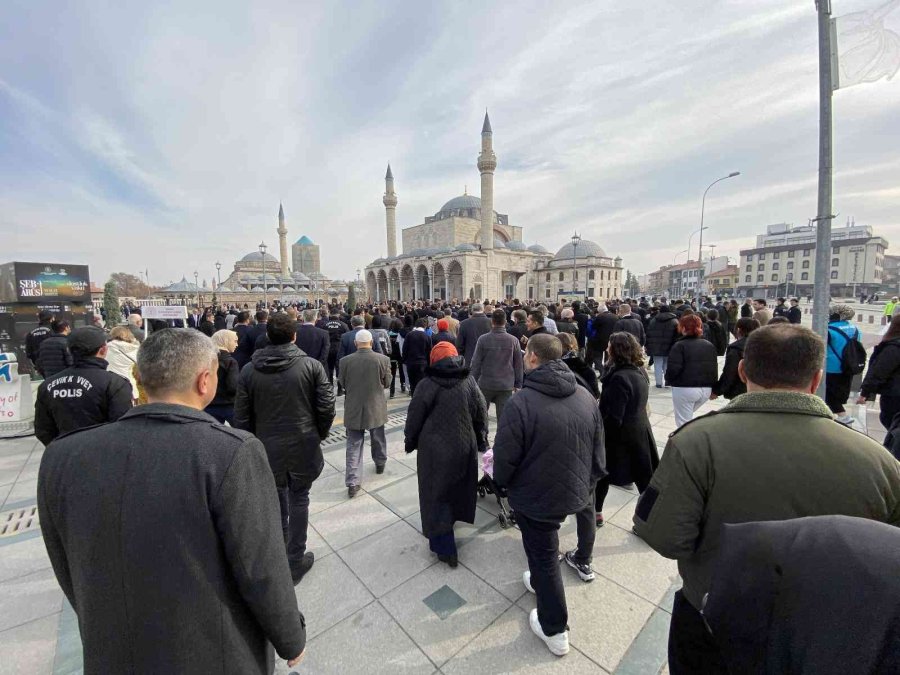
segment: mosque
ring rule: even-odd
[[[214,293],[219,301],[238,304],[254,304],[262,300],[303,301],[344,301],[349,291],[348,282],[329,279],[320,269],[321,260],[319,247],[307,236],[302,236],[291,246],[290,259],[288,253],[287,230],[283,207],[279,205],[278,228],[280,259],[269,253],[263,245],[234,262],[232,272],[218,285],[215,279],[191,282],[185,278],[161,290],[162,297],[189,302],[201,301],[208,303]]]
[[[450,199],[432,216],[426,216],[423,223],[401,230],[403,253],[396,251],[396,211],[398,200],[390,164],[385,177],[386,188],[382,200],[386,211],[387,257],[377,259],[365,267],[366,292],[372,300],[459,299],[475,300],[525,298],[536,301],[556,301],[561,296],[577,296],[602,299],[620,297],[624,279],[621,257],[610,258],[598,244],[575,236],[554,255],[539,244],[526,245],[523,240],[523,227],[510,225],[509,216],[494,210],[493,180],[498,161],[493,149],[492,126],[486,112],[481,135],[481,150],[476,164],[481,176],[481,198],[466,194]]]

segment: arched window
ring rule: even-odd
[[[559,281],[563,281],[564,279],[564,274],[563,272],[559,272],[559,276],[558,279]]]
[[[595,272],[594,270],[590,270],[589,273],[589,280],[594,280],[595,278]]]

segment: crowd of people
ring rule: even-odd
[[[57,578],[79,617],[87,670],[118,673],[138,662],[151,671],[202,672],[204,658],[226,658],[229,672],[272,672],[270,645],[293,666],[305,650],[305,621],[290,590],[314,567],[314,552],[306,549],[310,493],[324,466],[322,443],[332,430],[338,397],[344,397],[347,499],[363,489],[366,434],[376,475],[386,470],[388,399],[409,395],[404,450],[416,454],[422,531],[438,560],[455,569],[460,561],[454,533],[455,522],[473,523],[481,475],[511,506],[529,565],[521,580],[538,604],[529,617],[530,627],[555,656],[569,652],[568,613],[560,566],[567,565],[584,583],[594,580],[593,549],[610,486],[633,487],[638,495],[633,531],[662,555],[677,560],[685,586],[675,595],[668,660],[673,673],[722,672],[750,657],[742,650],[742,626],[720,609],[740,574],[763,583],[762,556],[748,556],[726,569],[716,562],[759,533],[748,528],[729,535],[731,524],[807,519],[823,556],[834,539],[857,527],[869,541],[898,543],[895,528],[871,529],[862,519],[900,526],[900,315],[895,316],[868,364],[858,402],[880,397],[888,449],[855,431],[845,409],[853,381],[866,367],[866,354],[849,305],[832,306],[827,342],[803,326],[798,300],[781,298],[771,310],[764,300],[656,298],[570,303],[430,301],[259,307],[194,307],[184,328],[153,324],[146,340],[138,310],[108,333],[96,326],[74,328],[50,316],[29,337],[28,354],[43,377],[36,403],[36,434],[47,446],[37,488],[44,535]],[[649,419],[651,386],[670,389],[676,427],[660,456]],[[871,672],[900,658],[897,624],[884,627],[882,652],[864,656]],[[809,627],[791,624],[792,644],[777,643],[785,670],[816,637]],[[569,515],[576,520],[578,542],[574,550],[559,551],[559,527]],[[722,396],[731,402],[719,411],[694,418],[706,402]],[[814,395],[823,376],[828,384],[825,402]],[[707,596],[720,610],[716,616],[703,613]],[[828,649],[846,660],[839,637]],[[491,410],[497,431],[491,440]]]

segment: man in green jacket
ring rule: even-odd
[[[900,464],[877,442],[836,422],[824,402],[813,394],[821,381],[825,344],[813,331],[799,325],[779,324],[755,330],[747,339],[739,374],[749,390],[721,410],[696,419],[671,434],[660,465],[647,489],[639,499],[634,518],[634,532],[664,557],[676,559],[685,585],[675,596],[669,639],[669,665],[671,674],[726,672],[714,638],[707,631],[700,611],[711,580],[724,523],[779,520],[822,515],[843,515],[867,518],[900,526]]]
[[[884,311],[884,316],[887,317],[888,322],[890,321],[893,315],[894,310],[900,300],[900,298],[894,296],[886,303]]]

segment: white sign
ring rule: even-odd
[[[171,305],[167,306],[143,306],[141,309],[141,316],[145,319],[150,319],[175,320],[179,319],[183,320],[187,319],[187,307],[180,305]]]
[[[14,354],[2,353],[0,357],[0,422],[20,421],[21,417],[21,405],[22,379],[18,373],[18,366]]]

